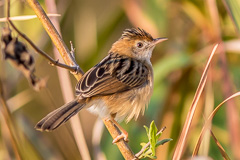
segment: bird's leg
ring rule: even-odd
[[[115,143],[122,139],[126,142],[130,141],[128,139],[128,132],[126,130],[125,131],[121,125],[120,127],[120,124],[116,121],[115,120],[113,116],[110,116],[112,117],[107,119],[113,122],[112,123],[121,131],[121,134],[119,135],[115,138],[114,139],[112,143]]]

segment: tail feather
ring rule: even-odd
[[[50,113],[37,123],[35,127],[37,130],[44,131],[51,131],[55,129],[68,120],[73,116],[79,112],[85,105],[86,104],[80,103],[78,101],[78,99],[76,99],[72,101],[55,110]]]

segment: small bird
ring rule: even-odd
[[[151,35],[142,29],[138,28],[134,28],[130,29],[126,29],[118,41],[113,44],[107,56],[99,63],[86,72],[77,84],[75,88],[76,92],[76,98],[72,101],[53,111],[36,124],[36,129],[42,131],[51,131],[57,128],[76,114],[83,108],[88,108],[89,111],[98,115],[103,119],[111,120],[123,133],[114,139],[112,143],[115,143],[121,139],[128,140],[128,134],[117,122],[125,119],[127,123],[133,118],[137,119],[140,113],[144,114],[145,109],[147,106],[151,97],[153,88],[153,72],[152,65],[150,61],[154,47],[161,42],[167,40],[167,38],[158,38],[154,39]]]

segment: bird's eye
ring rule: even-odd
[[[142,48],[143,47],[143,43],[142,42],[138,42],[137,45],[138,48]]]

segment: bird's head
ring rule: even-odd
[[[142,29],[138,28],[137,29],[133,28],[131,29],[126,29],[123,33],[119,40],[114,43],[110,51],[111,52],[117,53],[123,55],[127,55],[127,56],[141,60],[148,60],[151,58],[152,52],[154,48],[156,45],[157,44],[163,41],[167,40],[167,38],[158,38],[154,39],[151,35]]]

